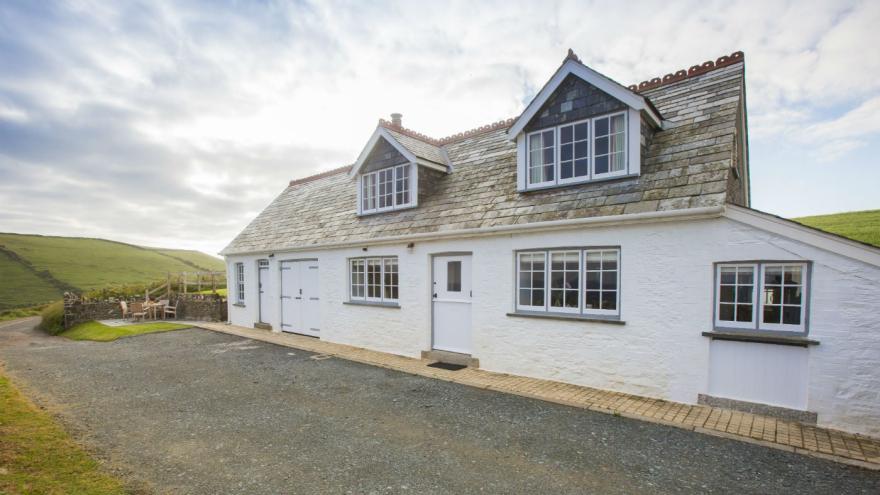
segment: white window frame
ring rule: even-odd
[[[583,302],[581,297],[584,293],[583,290],[584,284],[583,275],[584,250],[568,249],[566,250],[551,250],[547,252],[548,259],[545,266],[546,270],[545,276],[547,288],[546,297],[547,312],[571,313],[576,314],[581,313],[583,306]],[[576,253],[579,260],[575,271],[578,273],[578,287],[574,288],[578,303],[577,307],[573,308],[569,308],[564,306],[558,307],[552,305],[552,290],[563,290],[563,306],[565,301],[565,292],[573,290],[571,289],[556,289],[552,287],[552,277],[554,271],[552,267],[554,255],[562,255]],[[563,273],[567,272],[563,267]]]
[[[717,263],[715,269],[714,306],[715,312],[714,319],[715,329],[721,329],[750,330],[762,332],[789,333],[797,333],[806,334],[808,330],[809,295],[810,287],[810,267],[808,262],[800,261],[757,261],[753,262],[731,262]],[[772,323],[764,323],[763,318],[765,304],[764,299],[765,274],[768,267],[783,267],[783,281],[781,295],[784,302],[784,268],[796,266],[801,269],[801,301],[799,305],[801,311],[799,324]],[[741,322],[720,320],[721,290],[721,269],[731,267],[750,267],[754,274],[754,280],[752,298],[752,322]]]
[[[593,180],[619,176],[627,174],[629,169],[629,135],[628,112],[622,111],[596,117],[591,119],[591,136],[590,159],[590,179]],[[605,119],[609,119],[609,133],[610,131],[610,119],[623,114],[624,139],[625,141],[623,149],[624,159],[624,166],[622,170],[618,171],[610,171],[610,159],[609,162],[609,171],[601,174],[596,173],[595,168],[595,161],[596,157],[595,150],[595,142],[596,138],[595,129],[595,121]],[[610,138],[609,140],[609,152],[607,156],[611,157],[610,148]]]
[[[547,291],[548,284],[547,273],[547,254],[546,250],[536,250],[532,251],[526,251],[518,252],[516,258],[515,277],[516,275],[516,306],[517,310],[530,311],[538,311],[543,312],[547,311],[548,292]],[[520,266],[522,255],[533,255],[538,254],[542,255],[544,264],[543,304],[541,306],[527,305],[520,304],[520,289],[522,288],[520,284]],[[530,301],[532,301],[531,292],[535,288],[530,285],[528,288],[530,291]]]
[[[244,262],[238,262],[235,264],[236,276],[236,304],[241,305],[245,305],[245,281]]]
[[[621,269],[621,261],[620,248],[586,248],[582,250],[581,257],[582,262],[580,267],[582,279],[582,290],[580,295],[581,301],[582,313],[586,315],[615,316],[619,316],[620,312],[620,303],[621,289],[620,285]],[[604,274],[604,253],[613,251],[616,255],[615,310],[596,309],[586,308],[587,282],[587,257],[589,253],[600,253],[603,259],[603,268],[600,268],[600,274]],[[601,286],[603,277],[600,277],[600,306],[603,292],[609,292]]]
[[[358,214],[375,214],[415,206],[415,194],[413,186],[415,174],[412,170],[415,166],[410,163],[404,163],[360,174],[358,178]],[[391,191],[390,195],[391,203],[380,208],[380,197],[379,176],[388,172],[392,173],[390,183]],[[404,183],[406,187],[407,202],[398,202],[397,184],[404,173],[405,175]],[[372,181],[372,187],[364,192],[364,185],[370,183]],[[364,197],[365,192],[371,193],[369,198]],[[373,207],[365,209],[365,203]]]
[[[592,119],[585,119],[577,121],[570,122],[557,126],[557,130],[556,151],[557,155],[556,166],[556,173],[557,183],[561,185],[588,181],[592,175],[593,159],[593,145],[594,143]],[[563,179],[561,174],[562,170],[562,144],[561,140],[563,127],[572,127],[572,165],[574,173],[576,159],[574,153],[575,148],[574,143],[576,142],[574,138],[574,125],[587,124],[587,176],[574,176],[567,179]]]
[[[716,266],[715,279],[715,327],[717,328],[755,329],[756,327],[758,313],[757,309],[758,303],[757,299],[759,283],[760,271],[757,263],[720,263]],[[751,269],[753,274],[752,293],[752,310],[751,321],[745,322],[721,320],[721,271],[725,268],[736,268],[736,272],[734,286],[734,318],[736,318],[739,295],[739,269],[746,268]]]
[[[400,264],[397,256],[372,256],[368,257],[349,258],[348,263],[348,292],[350,301],[361,301],[387,303],[398,303],[400,296]],[[385,285],[386,264],[393,261],[397,268],[397,298],[385,297],[386,283]],[[377,262],[380,269],[379,272],[379,297],[371,297],[369,294],[369,266],[371,262]],[[363,263],[363,284],[360,285],[363,291],[363,296],[357,296],[352,292],[355,286],[353,266],[357,263]]]
[[[628,175],[631,173],[632,163],[630,142],[633,138],[630,122],[630,111],[622,110],[585,119],[565,123],[550,127],[539,129],[525,134],[525,145],[523,151],[525,155],[525,189],[530,190],[582,183]],[[621,171],[611,171],[600,174],[595,173],[595,137],[596,120],[609,119],[617,116],[623,116],[624,137],[625,141],[623,152],[625,165]],[[561,179],[561,128],[582,123],[588,123],[588,175]],[[531,137],[542,133],[552,129],[554,136],[554,176],[553,180],[535,183],[531,182],[531,158],[530,145]]]
[[[562,248],[528,249],[517,251],[515,259],[515,275],[516,279],[515,290],[515,307],[517,311],[537,312],[547,314],[578,315],[588,317],[596,317],[619,318],[621,314],[621,248],[617,246],[609,246],[605,247],[568,247]],[[586,272],[586,255],[593,252],[605,253],[614,252],[616,256],[616,273],[615,310],[595,309],[587,309],[585,305],[587,277]],[[577,289],[578,293],[578,309],[551,306],[551,300],[552,254],[578,252],[578,267],[579,285]],[[522,256],[537,254],[542,255],[544,262],[544,306],[520,305],[520,265]]]

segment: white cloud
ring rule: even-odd
[[[17,180],[17,188],[0,188],[0,202],[10,204],[28,200],[28,207],[0,212],[0,230],[105,236],[128,241],[156,239],[183,246],[208,246],[215,253],[287,184],[287,180],[352,162],[378,119],[399,110],[406,126],[440,137],[515,115],[558,66],[570,46],[590,66],[627,85],[739,50],[745,50],[752,140],[780,140],[836,157],[877,138],[876,101],[880,87],[880,59],[872,47],[880,14],[877,2],[600,2],[404,2],[394,3],[268,2],[223,4],[152,1],[139,4],[95,2],[31,3],[0,5],[0,23],[10,28],[0,35],[0,179]],[[155,237],[147,238],[128,225],[138,206],[170,221],[157,223]],[[55,182],[44,182],[46,174],[74,182],[82,204],[68,205]],[[106,206],[97,215],[91,211],[88,197]]]

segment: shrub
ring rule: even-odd
[[[58,301],[47,306],[41,313],[42,320],[39,326],[41,329],[52,335],[56,335],[65,329],[63,328],[64,308],[63,301]]]

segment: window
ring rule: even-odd
[[[716,285],[715,326],[721,328],[792,331],[801,332],[805,331],[805,306],[807,286],[806,278],[807,263],[758,262],[756,263],[727,263],[716,265]]]
[[[593,180],[622,175],[627,172],[627,112],[613,114],[558,126],[550,129],[544,129],[528,134],[527,173],[527,187],[540,187]],[[554,137],[558,137],[558,142],[554,142]]]
[[[529,182],[533,185],[537,185],[550,184],[554,182],[555,162],[555,143],[554,141],[555,129],[550,129],[531,134],[529,137]]]
[[[582,249],[547,250],[519,252],[517,258],[517,285],[516,306],[518,310],[605,316],[619,316],[619,264],[620,252],[618,248]]]
[[[461,261],[449,261],[447,264],[447,292],[461,292]]]
[[[361,213],[371,213],[390,210],[411,205],[410,165],[406,164],[362,174],[360,178],[361,190]]]
[[[367,258],[349,259],[350,299],[355,301],[392,302],[397,302],[399,298],[399,273],[397,257],[384,257],[380,258]]]
[[[244,267],[244,263],[236,263],[236,300],[238,305],[243,305],[245,301],[245,282]]]

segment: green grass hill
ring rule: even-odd
[[[146,283],[164,279],[168,272],[225,271],[225,266],[222,260],[197,251],[150,248],[99,239],[14,234],[0,233],[0,310],[36,305],[59,299],[64,290],[83,291],[114,285]]]
[[[796,222],[865,243],[880,247],[880,210],[870,210],[794,218]]]

